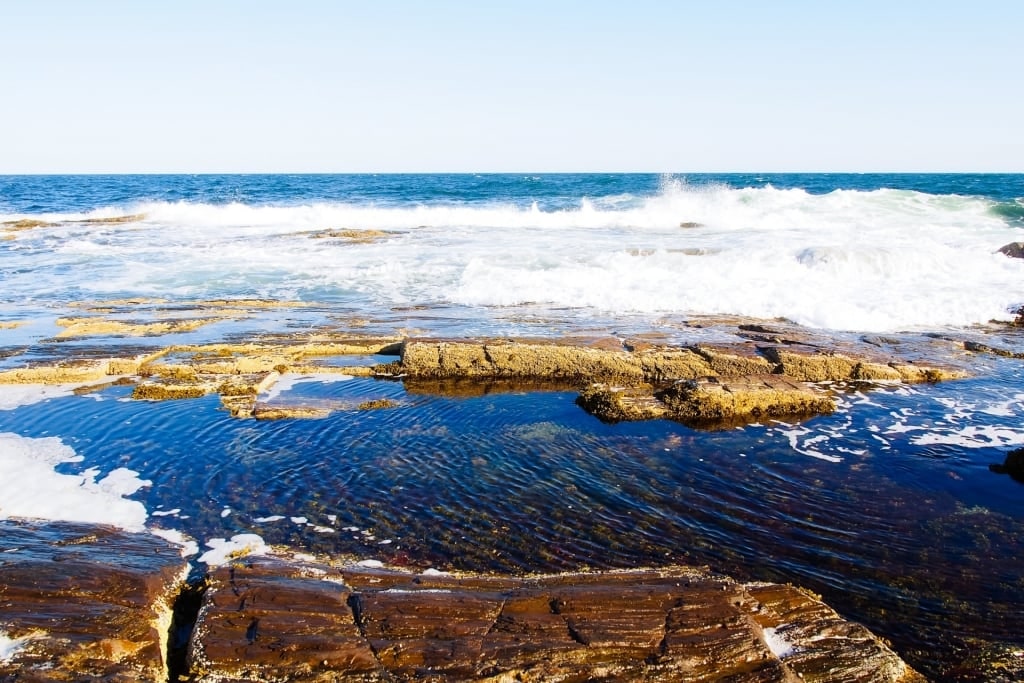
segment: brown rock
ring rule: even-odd
[[[756,346],[751,343],[725,345],[698,345],[694,350],[708,362],[713,374],[726,377],[767,374],[773,373],[776,369],[776,365],[760,354]]]
[[[353,593],[341,583],[339,571],[328,566],[263,558],[257,560],[223,566],[211,571],[208,587],[189,648],[188,664],[191,675],[201,681],[247,680],[256,681],[335,681],[339,672],[348,680],[360,680],[379,672],[380,668],[368,642],[361,634],[349,605]]]
[[[705,359],[690,349],[680,348],[652,348],[634,353],[626,350],[618,340],[599,339],[568,342],[497,340],[484,342],[464,341],[410,340],[404,344],[401,363],[402,372],[413,379],[466,378],[524,378],[579,381],[626,380],[633,382],[656,381],[702,376],[713,372]]]
[[[921,681],[880,641],[860,626],[845,621],[811,595],[787,586],[739,583],[689,567],[525,578],[410,574],[382,569],[336,568],[326,565],[266,558],[251,558],[214,572],[193,636],[190,658],[192,681],[339,681],[394,680],[480,681],[715,681],[723,679],[749,681],[845,681]]]
[[[456,341],[408,340],[403,347],[401,364],[403,372],[413,378],[514,378],[589,379],[621,377],[640,380],[644,375],[638,358],[621,348],[617,351],[575,345],[504,340],[486,342]]]
[[[654,396],[653,388],[648,385],[629,387],[623,387],[599,383],[595,383],[581,391],[575,402],[589,413],[608,423],[657,419],[669,416],[669,408]]]
[[[757,608],[752,615],[753,620],[773,637],[766,640],[774,646],[774,652],[790,670],[806,681],[822,681],[833,680],[870,682],[897,681],[924,683],[925,679],[910,668],[882,642],[861,625],[843,619],[813,595],[789,585],[767,584],[749,584],[746,591],[756,602]]]
[[[1011,242],[999,248],[998,252],[1013,258],[1024,258],[1024,242]]]
[[[10,659],[0,660],[0,680],[7,681],[147,681],[163,683],[168,678],[165,657],[172,603],[189,569],[178,548],[152,535],[128,533],[107,527],[66,523],[0,522],[0,628],[9,639],[22,641]]]
[[[812,382],[835,381],[849,379],[858,363],[856,359],[837,353],[822,351],[816,348],[793,345],[785,346],[762,346],[761,351],[768,358],[780,366],[782,373],[796,380]]]
[[[678,382],[658,394],[658,398],[668,406],[675,418],[685,422],[698,424],[739,421],[769,417],[831,413],[834,409],[834,403],[830,397],[783,376],[777,375],[761,375],[734,379],[709,378]]]
[[[827,349],[797,344],[760,346],[760,351],[770,360],[778,364],[782,373],[796,380],[811,382],[856,380],[898,380],[906,382],[933,382],[966,377],[965,373],[955,368],[918,364],[908,361],[892,360],[850,355]]]

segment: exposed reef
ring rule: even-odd
[[[310,376],[340,375],[403,380],[410,393],[449,393],[475,396],[497,390],[554,389],[579,391],[579,405],[605,422],[669,418],[695,426],[714,427],[767,418],[798,417],[831,412],[834,408],[827,384],[859,382],[935,382],[967,376],[958,359],[970,353],[1012,354],[980,342],[937,339],[908,348],[898,340],[879,338],[856,339],[832,337],[785,323],[723,320],[707,323],[732,341],[665,343],[655,334],[624,338],[609,336],[521,339],[442,339],[393,336],[384,337],[327,331],[251,335],[228,342],[171,345],[127,357],[69,359],[0,371],[0,383],[101,383],[113,376],[134,380],[133,399],[172,400],[217,394],[232,416],[268,419],[324,417],[335,409],[363,409],[391,406],[374,400],[352,404],[268,405],[260,399],[284,374]],[[57,338],[171,334],[192,330],[229,317],[277,307],[279,302],[254,300],[196,302],[183,310],[169,311],[158,299],[98,303],[88,310],[124,312],[134,307],[177,318],[135,323],[100,317],[63,318],[55,321],[66,328]],[[393,362],[367,364],[365,356],[398,356]]]
[[[0,238],[10,240],[15,239],[19,233],[33,229],[55,227],[62,225],[112,225],[138,222],[146,219],[145,213],[119,216],[58,221],[53,222],[36,219],[22,219],[0,222]]]
[[[377,242],[395,235],[396,233],[373,229],[328,229],[309,233],[310,237],[316,239],[336,239],[351,243],[363,244]]]

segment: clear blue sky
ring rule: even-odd
[[[659,171],[1024,171],[1024,0],[699,1],[680,0],[564,1],[280,1],[10,0],[0,6],[0,173],[99,172]]]

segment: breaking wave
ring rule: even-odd
[[[597,197],[421,202],[372,201],[260,205],[241,203],[141,202],[82,213],[0,216],[2,222],[30,218],[55,225],[20,232],[6,247],[13,275],[4,282],[9,298],[169,294],[182,297],[266,296],[336,302],[372,310],[381,306],[442,304],[475,307],[530,305],[619,313],[726,314],[787,318],[805,325],[837,329],[882,331],[922,327],[960,326],[1007,318],[1024,300],[1024,263],[997,253],[998,247],[1020,238],[1021,205],[965,195],[936,195],[908,190],[839,190],[817,195],[801,189],[736,188],[664,178],[659,191],[649,195],[620,193]],[[138,219],[119,222],[108,220],[127,215]],[[363,230],[367,239],[351,239]]]

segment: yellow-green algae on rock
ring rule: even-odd
[[[741,323],[734,328],[750,338],[733,342],[681,344],[664,343],[664,335],[545,338],[439,339],[347,334],[326,329],[300,334],[264,334],[229,342],[166,346],[142,356],[64,362],[0,371],[0,383],[96,383],[108,376],[135,376],[138,383],[132,397],[150,400],[169,400],[219,394],[225,408],[235,417],[321,417],[333,409],[325,404],[296,407],[258,405],[258,395],[274,384],[283,372],[310,375],[336,374],[403,379],[410,393],[450,393],[481,395],[509,382],[512,389],[572,388],[580,392],[579,405],[606,421],[667,418],[700,424],[828,412],[834,408],[830,396],[807,383],[872,381],[927,382],[964,377],[964,372],[956,367],[883,354],[870,344],[831,341],[821,334]],[[90,328],[100,336],[122,336],[133,324],[101,318],[66,318],[58,322],[83,335]],[[138,324],[134,333],[168,332],[206,324],[219,318],[179,318]],[[398,361],[373,366],[325,364],[324,359],[369,355],[398,355]],[[259,300],[223,300],[203,303],[230,312],[233,306],[272,307],[274,302]],[[124,306],[152,306],[152,301],[131,299]]]

